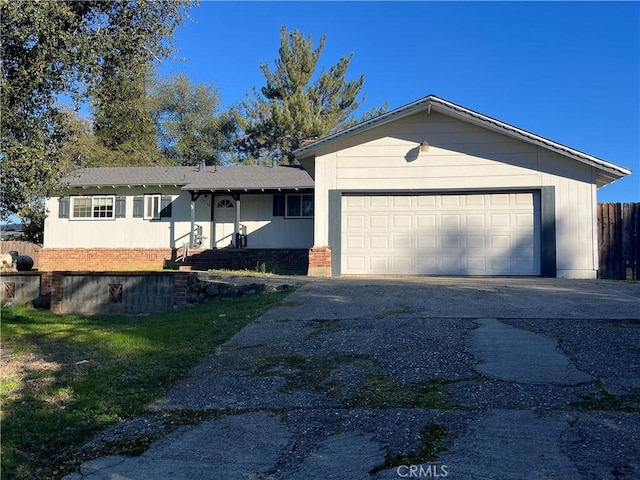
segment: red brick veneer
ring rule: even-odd
[[[308,275],[316,277],[330,277],[331,275],[332,253],[330,248],[326,246],[321,246],[319,247],[312,247],[309,252],[309,264]]]
[[[117,271],[150,270],[162,269],[165,261],[172,259],[172,250],[168,248],[112,248],[43,248],[39,253],[39,271]]]

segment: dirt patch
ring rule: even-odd
[[[11,350],[4,348],[0,350],[0,376],[2,379],[1,397],[3,401],[10,401],[26,391],[33,391],[41,388],[53,382],[55,378],[51,373],[60,369],[62,365],[56,362],[49,361],[41,355],[33,353],[18,355],[14,354]]]

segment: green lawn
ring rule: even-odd
[[[208,354],[268,309],[281,301],[288,293],[265,294],[202,305],[166,314],[142,316],[88,316],[74,315],[56,316],[47,311],[21,307],[1,308],[2,382],[0,397],[2,430],[1,457],[3,479],[36,478],[59,478],[64,472],[69,455],[96,432],[113,423],[144,412],[149,404],[182,378]]]

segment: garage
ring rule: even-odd
[[[314,241],[309,253],[308,276],[326,277],[345,275],[525,275],[568,278],[598,278],[597,190],[632,173],[622,167],[433,95],[430,95],[374,118],[314,141],[293,152],[303,167],[314,179]]]
[[[341,274],[351,275],[376,274],[460,275],[540,275],[540,201],[538,192],[519,192],[424,194],[401,195],[397,194],[342,194]]]

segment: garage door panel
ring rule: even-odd
[[[344,203],[345,202],[347,208],[364,208],[365,206],[365,197],[364,197],[348,196],[350,197],[345,197]]]
[[[435,273],[437,268],[437,258],[434,256],[428,257],[430,256],[418,256],[417,261],[418,271],[426,271]]]
[[[383,273],[389,271],[389,264],[390,258],[386,256],[371,256],[369,262],[369,266],[372,273]]]
[[[465,220],[465,226],[468,228],[485,228],[485,214],[467,214],[464,216]]]
[[[417,206],[420,207],[434,207],[436,204],[436,196],[420,196],[418,197],[417,198]]]
[[[520,258],[516,257],[512,257],[511,262],[511,266],[512,270],[516,273],[526,274],[531,271],[534,266],[534,261],[532,257],[526,257]]]
[[[419,229],[426,228],[432,228],[436,226],[436,215],[431,214],[427,215],[421,214],[416,215],[417,222],[417,226]]]
[[[365,227],[365,223],[366,219],[365,215],[361,214],[362,215],[348,215],[346,218],[346,225],[348,229],[355,229],[359,228],[361,229]]]
[[[509,213],[503,213],[501,214],[494,214],[490,215],[490,227],[509,227],[511,224],[511,219]]]
[[[472,274],[484,274],[486,271],[486,259],[483,257],[466,257],[466,269],[467,273]]]
[[[411,228],[412,224],[412,216],[410,215],[394,215],[393,217],[393,221],[392,223],[394,228]]]
[[[439,273],[450,272],[453,274],[459,274],[463,273],[461,266],[461,257],[449,257],[445,256],[439,258]]]
[[[508,194],[493,194],[489,196],[490,204],[492,206],[502,206],[509,205],[510,203],[510,195]]]
[[[511,240],[510,236],[504,235],[499,236],[490,236],[491,244],[491,248],[497,250],[501,251],[505,251],[511,248]]]
[[[393,237],[392,241],[392,245],[395,250],[410,250],[412,246],[412,237],[408,235],[406,236],[397,236]]]
[[[440,216],[441,220],[441,226],[447,228],[459,228],[461,223],[459,214],[444,214]]]
[[[365,236],[350,236],[346,238],[346,249],[353,251],[365,251]]]
[[[390,197],[392,201],[392,205],[396,208],[399,207],[408,208],[412,206],[412,198],[414,197],[408,196],[396,196],[394,197]]]
[[[437,243],[435,236],[422,236],[420,235],[416,237],[416,243],[418,250],[428,250],[432,249],[435,250]]]
[[[447,195],[441,197],[441,205],[444,206],[448,206],[459,207],[461,204],[461,197],[458,195]]]
[[[386,274],[499,275],[536,275],[540,273],[539,220],[539,209],[532,193],[502,193],[498,194],[483,194],[375,196],[345,196],[343,201],[342,274]]]
[[[474,249],[483,250],[486,248],[486,238],[483,236],[467,236],[465,239],[465,245],[468,250]]]
[[[387,251],[389,248],[389,238],[385,236],[375,236],[369,238],[369,245],[370,249],[375,250],[377,249]]]
[[[366,261],[364,256],[360,256],[350,255],[346,260],[345,266],[347,270],[353,273],[366,273],[365,263]]]
[[[484,206],[485,204],[485,196],[483,195],[467,195],[465,198],[465,205],[468,206],[474,207],[479,206]]]
[[[387,208],[389,205],[389,197],[385,196],[373,196],[375,197],[370,197],[370,206],[373,208],[378,207]]]
[[[413,257],[392,257],[392,273],[396,273],[401,274],[411,268],[413,261]]]
[[[371,215],[369,218],[369,227],[373,229],[387,229],[389,226],[389,219],[387,215]]]
[[[461,236],[451,236],[447,235],[441,237],[441,248],[445,250],[456,249],[460,249],[462,244]]]

